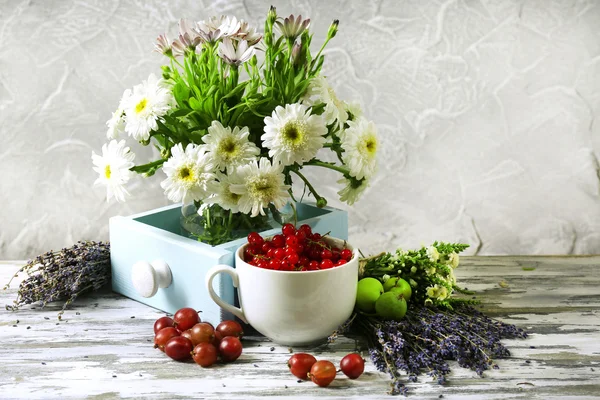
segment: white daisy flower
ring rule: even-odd
[[[369,183],[367,179],[362,179],[362,180],[342,178],[336,182],[339,184],[343,184],[347,185],[344,188],[337,192],[340,197],[340,200],[347,203],[348,205],[352,205],[360,198],[367,187]]]
[[[435,262],[438,260],[439,260],[440,255],[439,252],[436,247],[432,246],[429,246],[426,251],[426,253],[428,257],[431,261]]]
[[[208,134],[204,135],[202,139],[206,145],[203,147],[207,152],[215,167],[221,171],[225,169],[238,166],[254,159],[260,154],[260,149],[253,143],[248,140],[249,132],[247,127],[240,128],[235,126],[233,130],[229,127],[225,127],[218,121],[213,121],[211,125],[208,129]]]
[[[330,86],[325,77],[320,76],[312,79],[305,96],[304,97],[303,103],[310,105],[325,103],[324,115],[327,125],[335,124],[336,126],[343,127],[343,124],[347,121],[348,117],[345,103],[339,99],[333,88]]]
[[[126,144],[125,140],[118,141],[112,139],[108,144],[104,144],[102,148],[102,155],[98,155],[92,151],[92,158],[94,166],[93,170],[99,173],[99,177],[94,184],[97,185],[104,184],[107,188],[107,202],[113,197],[120,202],[125,201],[125,196],[129,194],[124,186],[130,179],[134,173],[129,169],[135,166],[133,162],[135,155]]]
[[[160,183],[170,201],[177,202],[182,202],[186,203],[193,200],[203,200],[208,197],[207,184],[215,178],[215,175],[211,172],[213,167],[209,162],[203,151],[200,147],[193,144],[188,144],[184,152],[181,142],[171,148],[171,157],[164,163],[162,169],[168,177]]]
[[[239,212],[239,202],[241,195],[231,192],[231,185],[236,184],[244,184],[236,173],[231,173],[228,175],[220,173],[217,173],[217,181],[209,182],[208,189],[211,194],[209,198],[205,200],[205,204],[216,204],[226,210],[230,210],[234,213]]]
[[[318,115],[311,115],[307,105],[299,104],[288,104],[284,107],[279,106],[275,109],[271,116],[264,119],[265,124],[264,133],[261,137],[264,147],[269,148],[269,156],[273,158],[274,162],[280,162],[284,165],[290,165],[296,162],[300,164],[314,158],[319,149],[323,147],[327,130],[323,118]]]
[[[361,117],[358,121],[348,121],[349,126],[342,137],[342,147],[344,151],[342,158],[345,164],[349,167],[350,175],[358,179],[369,178],[373,176],[377,169],[377,157],[378,139],[375,124]]]
[[[283,165],[276,163],[272,165],[270,160],[264,156],[258,161],[253,161],[246,165],[237,168],[236,172],[242,183],[229,185],[231,192],[240,195],[239,204],[239,211],[246,214],[251,213],[252,218],[260,214],[265,215],[264,209],[272,202],[277,209],[283,208],[289,199],[288,189],[291,187],[284,183]]]
[[[155,75],[151,74],[148,79],[141,84],[134,87],[133,91],[129,97],[123,101],[122,107],[125,113],[126,119],[126,132],[137,140],[147,140],[150,136],[150,132],[158,128],[157,120],[171,109],[173,99],[170,88],[168,87],[163,79],[157,79]]]
[[[219,45],[218,50],[218,54],[225,62],[229,64],[238,66],[243,63],[249,61],[255,53],[255,47],[251,46],[248,46],[248,42],[246,40],[242,40],[236,41],[236,45],[234,47],[234,41],[230,38],[225,38]]]
[[[455,252],[453,252],[448,255],[450,264],[452,268],[457,268],[459,264],[459,255]]]

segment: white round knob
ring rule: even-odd
[[[170,286],[172,279],[172,275],[168,264],[163,260],[158,259],[149,264],[147,261],[139,261],[134,264],[132,268],[131,277],[133,285],[137,292],[142,296],[148,298],[154,296],[157,292],[159,287],[164,288]]]

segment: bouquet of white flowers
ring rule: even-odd
[[[135,172],[150,177],[160,168],[167,177],[160,184],[172,202],[194,202],[203,218],[205,231],[198,239],[213,245],[229,241],[243,228],[257,230],[264,225],[267,212],[273,213],[295,200],[292,189],[293,177],[300,178],[320,208],[328,203],[301,172],[304,167],[309,166],[331,169],[341,173],[339,198],[351,205],[361,196],[376,171],[378,140],[375,125],[363,117],[359,106],[341,101],[320,73],[324,60],[323,49],[338,31],[338,20],[333,22],[319,51],[313,56],[310,49],[313,36],[309,30],[310,20],[300,16],[278,17],[272,6],[265,22],[264,33],[259,33],[245,21],[229,16],[214,17],[198,22],[180,21],[178,38],[172,42],[164,35],[159,35],[155,48],[170,61],[162,67],[162,78],[151,75],[143,83],[125,91],[117,109],[107,124],[109,142],[102,147],[102,155],[92,154],[94,169],[100,175],[96,182],[107,186],[107,198],[123,201],[128,193],[126,185]],[[135,155],[122,137],[127,135],[145,146],[152,144],[160,151],[160,159],[141,165],[134,165]],[[335,156],[336,162],[323,161],[316,157],[320,149],[329,149]]]

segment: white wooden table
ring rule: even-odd
[[[28,306],[17,312],[5,311],[4,305],[11,304],[16,296],[16,283],[11,289],[0,293],[0,399],[137,398],[175,399],[180,398],[241,399],[290,397],[311,399],[316,397],[378,399],[386,397],[389,381],[385,374],[377,372],[369,360],[363,377],[353,381],[340,376],[329,388],[320,388],[310,382],[300,382],[288,372],[286,362],[290,355],[289,349],[256,337],[244,340],[244,352],[237,362],[204,370],[193,363],[174,362],[152,347],[154,320],[163,313],[108,291],[80,299],[65,314],[62,322],[57,321],[58,304],[43,308]],[[490,315],[527,329],[531,338],[524,340],[505,340],[513,356],[498,361],[500,369],[487,371],[483,379],[451,362],[452,373],[443,387],[423,376],[417,384],[409,384],[412,398],[475,399],[585,399],[600,398],[600,257],[465,257],[457,274],[460,283],[479,292],[478,296],[484,303],[483,310]],[[308,351],[335,363],[358,346],[368,360],[364,343],[343,336],[334,344],[311,349],[295,347],[293,351]],[[0,266],[0,284],[4,285],[18,268],[20,263],[2,262]]]

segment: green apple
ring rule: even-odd
[[[386,292],[393,291],[397,293],[402,294],[406,301],[410,300],[412,293],[412,289],[409,283],[405,280],[401,278],[390,278],[386,283],[386,284],[392,280],[394,280],[393,285],[387,285],[387,289],[384,283],[384,289]]]
[[[391,291],[382,294],[377,300],[375,306],[376,311],[377,315],[385,319],[390,319],[398,321],[402,319],[405,315],[407,311],[407,303],[402,294]]]
[[[375,304],[378,299],[384,291],[383,286],[380,281],[374,278],[368,277],[369,278],[364,278],[358,281],[357,290],[356,303],[356,307],[360,310],[364,312],[370,313],[375,311]]]

